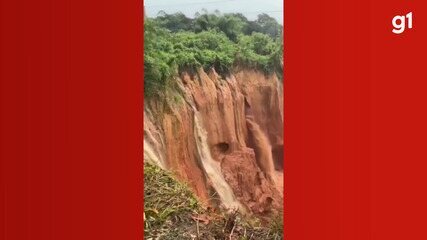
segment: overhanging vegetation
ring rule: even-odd
[[[169,15],[163,12],[156,18],[146,19],[144,26],[144,94],[149,97],[165,89],[181,71],[194,71],[202,66],[205,70],[213,68],[222,75],[230,73],[234,66],[243,66],[257,69],[269,74],[276,72],[278,76],[282,76],[281,62],[283,54],[283,41],[282,26],[274,19],[265,14],[261,14],[256,21],[249,21],[241,14],[221,14],[217,12],[212,14],[206,13],[196,15],[195,19],[191,19],[180,13]]]

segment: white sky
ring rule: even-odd
[[[256,19],[257,15],[261,13],[266,13],[275,18],[279,23],[283,24],[283,0],[144,0],[144,3],[146,11],[146,15],[150,17],[155,17],[160,10],[170,13],[182,12],[189,17],[194,17],[195,12],[200,11],[204,8],[211,12],[218,10],[222,13],[243,13],[248,19],[252,20]]]

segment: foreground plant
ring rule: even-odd
[[[283,222],[281,216],[275,216],[267,221],[248,216],[244,216],[233,210],[214,211],[210,209],[205,209],[199,202],[188,187],[188,186],[175,179],[172,173],[165,171],[154,165],[148,163],[144,163],[144,235],[146,240],[162,239],[166,240],[181,239],[193,239],[214,240],[218,239],[239,240],[254,240],[258,239],[267,240],[276,240],[283,239]]]

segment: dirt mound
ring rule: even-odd
[[[239,201],[245,204],[246,207],[253,213],[264,216],[276,214],[281,211],[283,203],[281,194],[273,184],[266,178],[264,173],[258,166],[255,159],[255,155],[253,149],[247,148],[242,151],[237,151],[225,157],[221,165],[226,180],[233,189],[236,196]]]

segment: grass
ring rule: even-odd
[[[251,217],[245,217],[234,211],[219,211],[206,209],[201,205],[188,186],[176,180],[172,173],[163,170],[158,167],[148,163],[144,163],[144,235],[146,240],[152,240],[156,239],[171,240],[199,239],[208,240],[224,239],[231,240],[276,240],[283,239],[283,223],[281,215],[271,219],[266,223],[257,218]]]
[[[198,201],[187,186],[173,178],[171,174],[152,164],[144,163],[144,215],[145,219],[144,223],[146,229],[149,229],[160,226],[165,223],[169,219],[182,214],[197,212],[200,208]]]

